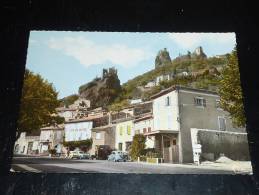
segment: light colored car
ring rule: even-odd
[[[69,158],[74,159],[72,158],[81,159],[90,159],[90,154],[82,152],[83,151],[70,151],[69,156]]]
[[[121,161],[126,162],[127,160],[127,154],[121,151],[112,151],[110,155],[108,157],[108,161],[112,161],[117,162]]]

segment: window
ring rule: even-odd
[[[168,95],[165,100],[165,104],[166,106],[170,106],[170,97]]]
[[[226,119],[223,117],[218,117],[219,130],[224,131],[226,130]]]
[[[204,98],[200,97],[195,97],[194,100],[194,104],[195,106],[206,107],[206,100]]]
[[[151,127],[148,127],[148,132],[151,132]]]
[[[23,153],[25,152],[25,146],[23,146],[22,154]]]
[[[166,148],[170,147],[170,140],[165,140],[164,143],[164,147]]]
[[[96,134],[96,139],[101,139],[101,133],[99,132],[97,133]]]
[[[146,128],[143,128],[143,132],[144,134],[148,131],[147,130]]]
[[[127,134],[130,135],[131,135],[131,126],[129,124],[127,127]]]
[[[119,132],[122,137],[123,134],[123,128],[124,127],[120,126]]]
[[[120,143],[118,144],[118,148],[121,152],[122,150],[122,145],[124,144]]]

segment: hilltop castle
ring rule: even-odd
[[[116,67],[110,67],[112,68],[104,69],[103,70],[102,79],[104,79],[108,77],[113,75],[117,75],[117,69],[114,68]]]

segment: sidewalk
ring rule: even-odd
[[[154,163],[140,162],[136,162],[136,163],[154,166],[162,166],[173,167],[186,168],[205,169],[210,169],[221,170],[232,171],[235,173],[241,173],[248,174],[252,174],[252,170],[251,163],[250,161],[234,161],[230,163],[224,162],[214,162],[207,161],[203,162],[199,165],[193,163],[187,164],[180,164],[164,163],[160,163],[158,164]]]

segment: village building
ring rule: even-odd
[[[137,104],[142,102],[142,99],[140,98],[138,99],[134,99],[130,100],[130,104],[134,104],[132,105]]]
[[[152,113],[153,105],[152,107],[153,103],[152,101],[146,101],[144,102],[139,103],[135,105],[134,104],[133,111],[133,116],[137,118],[144,116],[147,114],[148,114]]]
[[[76,108],[70,108],[62,107],[58,107],[60,108],[56,108],[57,113],[59,116],[64,118],[66,122],[67,121],[68,121],[76,118],[77,114],[78,113]]]
[[[168,81],[174,78],[175,74],[174,76],[174,73],[170,73],[172,74],[167,74],[161,75],[157,77],[156,76],[155,82],[157,87],[158,86],[160,82],[164,81]]]
[[[165,162],[178,163],[189,163],[193,162],[193,152],[191,136],[191,128],[208,129],[216,129],[220,131],[239,132],[245,132],[244,128],[233,128],[232,122],[227,113],[223,109],[219,108],[219,101],[220,97],[217,93],[209,91],[178,86],[174,86],[159,92],[151,97],[153,101],[153,119],[154,127],[153,131],[146,133],[146,135],[155,136],[155,148],[161,152]]]
[[[26,132],[22,132],[19,138],[16,140],[14,148],[14,154],[25,154],[23,155],[30,154],[28,155],[38,154],[39,152],[39,142],[40,136],[28,136],[27,137]]]
[[[95,110],[89,111],[89,113],[87,116],[80,119],[76,119],[68,121],[65,124],[65,140],[66,142],[73,141],[79,141],[83,140],[92,139],[93,141],[92,147],[89,151],[90,154],[93,155],[95,154],[95,147],[96,149],[95,143],[97,143],[93,139],[95,135],[92,135],[92,130],[93,128],[105,126],[109,124],[109,114],[102,109],[100,108]]]
[[[73,141],[77,141],[86,140],[91,138],[91,130],[93,126],[93,123],[92,119],[88,118],[84,118],[86,119],[75,119],[70,121],[66,121],[64,131],[65,129],[65,140],[66,142]]]
[[[74,108],[78,109],[83,108],[87,109],[90,108],[90,100],[84,99],[86,98],[79,97],[73,104],[68,107],[73,108]]]
[[[175,75],[178,77],[182,77],[189,76],[189,73],[186,71],[182,71],[184,72],[180,72]]]
[[[98,147],[101,146],[105,145],[110,147],[110,149],[115,150],[115,136],[116,126],[112,124],[108,124],[110,125],[105,125],[92,128],[92,145],[91,154],[94,155],[98,151]]]
[[[55,149],[58,155],[62,153],[63,142],[64,140],[64,124],[60,124],[60,125],[45,127],[41,128],[40,138],[39,145],[39,153],[42,154],[49,154],[49,149]]]
[[[147,133],[146,140],[146,144],[145,142],[146,148],[155,148],[155,137],[153,136],[148,136],[148,132],[149,133],[154,130],[153,117],[152,113],[149,114],[146,114],[145,116],[138,118],[133,121],[134,125],[134,130],[135,134],[141,134],[146,135]]]
[[[135,136],[134,130],[133,117],[127,117],[129,118],[120,119],[112,122],[114,123],[116,127],[115,136],[115,149],[120,151],[127,152],[128,152],[132,144],[133,138],[134,134]]]
[[[62,107],[56,108],[57,114],[65,119],[65,121],[70,121],[70,120],[82,118],[88,115],[88,110],[90,107],[90,100],[88,100],[84,98],[79,97],[75,102],[67,107],[66,106]]]
[[[151,88],[155,86],[156,86],[156,81],[154,80],[150,81],[143,87],[147,88]]]

